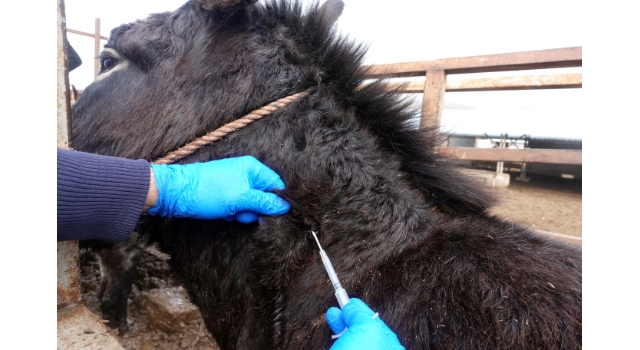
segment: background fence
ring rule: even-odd
[[[551,74],[509,77],[460,79],[450,78],[456,74],[530,70],[556,68],[582,67],[582,47],[565,48],[520,52],[502,54],[441,59],[428,61],[410,62],[367,66],[370,70],[369,78],[389,78],[390,89],[402,86],[402,92],[423,94],[420,125],[440,127],[445,96],[445,92],[525,90],[556,89],[573,89],[582,87],[582,73],[562,74]],[[574,165],[582,165],[582,151],[574,149],[517,149],[495,148],[455,147],[442,146],[439,151],[450,159],[476,161],[535,163]],[[99,55],[101,48],[100,42],[109,38],[100,34],[100,18],[95,18],[95,33],[89,33],[67,28],[68,33],[94,38],[94,58]],[[408,77],[424,77],[424,81],[404,83],[394,82],[396,78]],[[99,73],[99,60],[94,61],[94,78]]]

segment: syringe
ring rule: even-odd
[[[318,245],[320,252],[321,258],[326,270],[333,285],[335,291],[335,295],[341,308],[342,309],[350,300],[345,290],[341,285],[330,261],[326,253],[322,248],[318,240],[315,232],[311,231]]]

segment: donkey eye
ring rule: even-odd
[[[127,58],[121,55],[118,51],[111,47],[105,47],[103,51],[95,58],[99,61],[100,68],[97,76],[96,76],[94,81],[99,81],[109,76],[113,72],[124,69],[129,66],[130,62]]]
[[[104,57],[102,58],[101,59],[101,70],[100,68],[101,73],[103,73],[110,70],[116,66],[118,61],[114,58],[110,57]]]

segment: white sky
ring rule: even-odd
[[[387,1],[345,0],[345,9],[338,23],[340,30],[354,39],[367,43],[370,47],[365,64],[403,62],[579,46],[583,45],[583,23],[580,3],[576,1],[540,1],[533,3],[506,1],[445,1],[399,0]],[[460,133],[477,133],[499,134],[505,132],[511,135],[529,134],[534,137],[582,138],[581,109],[582,89],[456,93],[446,93],[442,121],[443,129]],[[121,24],[144,18],[150,13],[172,11],[182,5],[186,0],[139,1],[135,0],[111,0],[107,2],[94,0],[65,0],[67,27],[93,33],[95,18],[101,18],[101,34],[107,37],[111,29]],[[68,38],[83,60],[83,65],[70,73],[70,82],[81,90],[93,80],[93,39],[69,33]],[[501,76],[581,72],[582,68],[476,74],[473,76]],[[421,96],[416,94],[416,105],[420,104]],[[312,0],[302,0],[306,4]],[[459,75],[448,78],[463,77]]]

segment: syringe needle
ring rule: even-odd
[[[350,300],[346,292],[342,287],[335,272],[331,263],[326,253],[322,248],[317,237],[315,232],[311,231],[318,245],[320,252],[321,258],[327,272],[335,290],[335,294],[341,308],[343,308]]]
[[[315,232],[313,231],[311,231],[312,234],[317,243],[318,246],[321,251],[323,250],[317,237]]]

